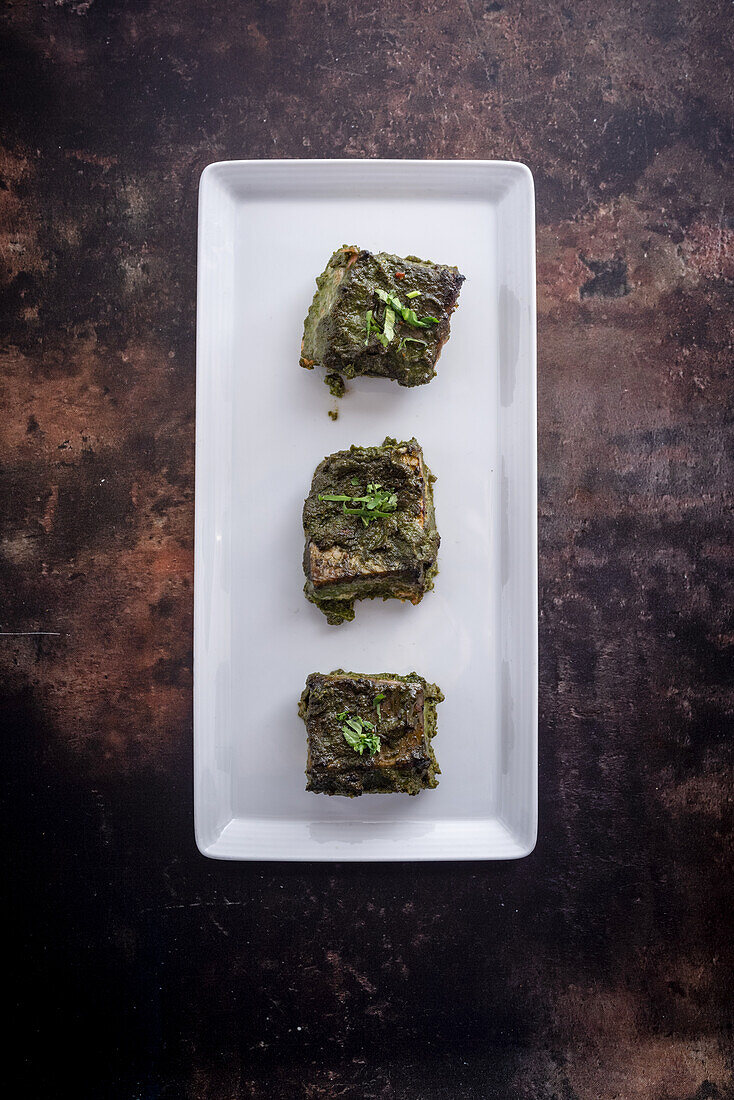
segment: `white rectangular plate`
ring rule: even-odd
[[[525,165],[505,162],[336,161],[220,162],[205,168],[199,189],[194,685],[196,841],[203,854],[226,859],[333,860],[417,860],[511,858],[526,855],[534,847],[537,825],[537,604],[534,182]],[[301,510],[315,466],[326,455],[354,444],[377,445],[388,435],[401,439],[416,436],[435,475],[436,518],[442,539],[436,588],[417,607],[394,600],[357,602],[355,622],[333,628],[303,595]],[[335,423],[327,414],[336,405],[322,381],[323,372],[298,366],[302,324],[319,275],[333,250],[344,243],[457,265],[466,278],[434,381],[412,390],[374,377],[350,382]],[[417,795],[366,795],[354,800],[305,792],[306,739],[296,706],[308,672],[340,668],[368,673],[416,671],[445,691],[434,745],[442,770],[438,788]]]

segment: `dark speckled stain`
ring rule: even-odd
[[[620,297],[630,292],[630,288],[627,282],[627,267],[622,257],[616,257],[608,261],[597,261],[580,257],[593,274],[591,278],[580,286],[579,291],[581,299],[593,297]]]
[[[386,11],[349,0],[189,3],[178,0],[11,0],[0,13],[0,304],[3,320],[1,363],[0,628],[5,836],[18,976],[11,992],[23,1095],[188,1100],[355,1098],[359,1100],[730,1100],[731,913],[732,557],[732,327],[734,288],[731,9],[727,2],[409,0]],[[283,157],[502,157],[526,160],[535,174],[538,204],[540,615],[540,839],[534,855],[514,865],[326,866],[209,864],[194,852],[191,819],[191,665],[196,187],[201,168],[214,158]]]

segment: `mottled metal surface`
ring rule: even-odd
[[[8,953],[22,965],[13,1003],[24,1096],[118,1098],[545,1098],[549,1100],[717,1100],[732,1096],[729,1059],[731,814],[726,755],[732,732],[732,299],[733,291],[731,6],[727,1],[418,0],[382,7],[345,0],[186,3],[182,0],[7,0],[1,16],[0,227],[3,315],[0,526],[5,840],[16,929]],[[307,866],[210,864],[194,851],[191,816],[191,665],[196,183],[207,161],[238,156],[508,157],[528,162],[538,190],[541,820],[539,847],[528,860],[506,865]]]

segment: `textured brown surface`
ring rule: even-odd
[[[10,0],[1,11],[0,231],[3,327],[0,630],[55,634],[0,637],[6,759],[5,838],[17,928],[9,950],[22,965],[14,1002],[26,1095],[98,1097],[228,1100],[241,1097],[575,1100],[715,1100],[732,1096],[729,1059],[731,811],[726,758],[732,731],[732,297],[733,291],[731,6],[726,1],[416,0],[383,8],[350,0],[186,3],[182,0]],[[519,864],[358,867],[211,865],[194,852],[191,822],[191,654],[196,186],[207,161],[240,156],[511,157],[529,163],[538,192],[541,824],[537,851]]]

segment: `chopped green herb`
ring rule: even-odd
[[[403,310],[402,315],[404,321],[414,327],[427,328],[431,323],[439,324],[438,319],[429,315],[422,319],[418,318],[414,310],[407,308]]]
[[[366,330],[365,347],[369,344],[371,334],[376,336],[384,348],[393,340],[395,334],[395,322],[398,314],[405,323],[417,328],[427,328],[431,324],[439,324],[439,319],[432,316],[420,319],[412,308],[403,306],[399,299],[395,296],[378,288],[375,292],[377,296],[386,306],[382,331],[375,319],[373,310],[366,310]],[[413,291],[407,294],[408,299],[420,296],[421,291]],[[400,351],[404,345],[403,341],[399,347]]]
[[[380,329],[374,318],[372,310],[368,310],[366,314],[366,332],[365,347],[369,344],[370,335],[374,334],[384,347],[387,347],[388,342],[388,338]]]
[[[363,524],[366,528],[374,520],[387,518],[397,510],[397,496],[394,492],[384,491],[379,483],[368,483],[366,495],[351,497],[344,494],[319,494],[318,499],[342,504],[342,509],[345,515],[361,518]],[[358,506],[355,508],[348,508],[347,503]]]
[[[418,290],[414,290],[406,293],[406,298],[410,300],[421,296],[421,292]]]
[[[365,347],[369,343],[369,339],[371,331],[373,313],[371,309],[366,312],[366,332]]]
[[[388,343],[393,339],[395,332],[395,323],[396,315],[393,309],[387,306],[385,313],[384,327],[383,330],[385,337]]]
[[[386,693],[380,693],[375,696],[374,704],[378,715],[378,720],[381,720],[380,702],[386,697]]]
[[[395,296],[377,288],[375,292],[378,298],[395,312],[400,315],[403,321],[413,327],[422,328],[427,328],[432,323],[438,324],[439,320],[432,316],[428,316],[420,320],[413,309],[403,306],[401,302]]]
[[[347,711],[342,711],[337,716],[337,720],[341,723],[342,733],[347,743],[361,756],[366,749],[372,754],[379,753],[381,748],[379,736],[374,732],[375,726],[370,722],[357,716],[353,717],[349,716]]]
[[[407,343],[412,343],[420,345],[426,347],[428,342],[417,338],[403,337],[398,345],[398,351],[402,351]]]

